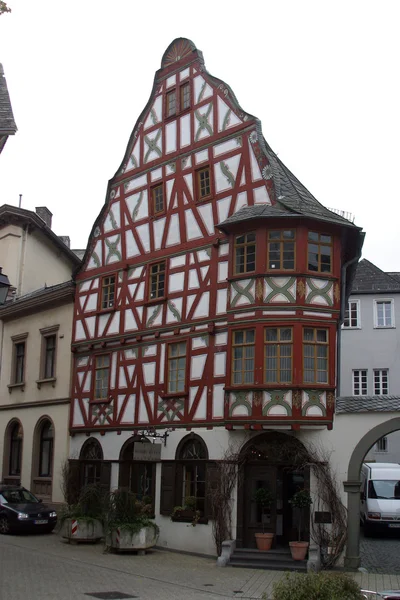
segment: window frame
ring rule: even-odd
[[[389,368],[382,368],[380,369],[373,369],[373,384],[374,396],[389,396]],[[379,388],[379,392],[376,391],[377,387],[377,374],[379,374]],[[386,392],[383,392],[384,386],[385,385],[384,381],[384,377],[386,377]],[[386,373],[386,375],[382,374]]]
[[[353,396],[368,396],[368,369],[353,369],[352,374],[352,384]],[[356,386],[358,386],[362,393],[356,393]],[[359,381],[356,383],[356,374],[358,374]],[[363,383],[363,373],[365,373],[365,380]],[[365,388],[365,393],[363,392]]]
[[[151,186],[150,190],[151,194],[151,214],[154,218],[158,218],[160,216],[164,215],[166,211],[166,202],[165,185],[163,181],[155,184]],[[160,210],[156,210],[156,200],[155,193],[157,189],[162,189],[162,194],[163,208]]]
[[[166,387],[166,395],[171,397],[175,397],[187,395],[188,383],[188,366],[190,362],[188,359],[188,349],[189,347],[187,339],[174,342],[168,342],[166,350],[166,373],[165,377]],[[182,390],[170,391],[170,360],[185,357],[184,376],[184,385]],[[171,347],[175,345],[179,345],[181,344],[185,344],[185,350],[184,354],[180,354],[176,356],[171,356],[170,351]],[[177,378],[176,381],[180,381]],[[179,370],[177,368],[177,373]]]
[[[333,265],[334,243],[334,236],[330,233],[324,233],[317,231],[307,230],[307,271],[310,273],[316,273],[327,276],[332,275],[333,271]],[[330,259],[330,267],[329,271],[321,270],[321,246],[329,247],[331,248]],[[310,269],[309,264],[310,264],[309,257],[310,252],[309,247],[310,243],[318,246],[318,251],[317,255],[318,261],[318,269],[316,270]],[[310,240],[308,236],[313,233],[318,235],[318,241]],[[329,243],[321,241],[322,236],[330,237],[331,241]]]
[[[231,386],[252,387],[255,385],[256,367],[256,334],[257,332],[256,327],[246,327],[244,328],[239,328],[232,331],[231,344],[230,343],[231,361],[231,373],[230,384]],[[242,366],[240,373],[242,374],[241,382],[234,382],[235,374],[240,372],[234,369],[235,355],[235,348],[240,348],[253,347],[253,358],[252,356],[253,364],[253,377],[251,382],[244,381],[245,377],[245,374],[252,371],[246,371],[243,367],[246,358],[244,355],[240,358]],[[254,339],[252,343],[247,343],[235,344],[235,338],[236,334],[241,333],[247,334],[249,332],[253,332],[254,336]]]
[[[10,383],[9,387],[23,387],[25,384],[26,374],[27,352],[27,344],[28,332],[16,335],[11,337],[12,345],[12,355],[11,372]],[[22,367],[21,380],[18,379],[17,375],[18,361],[17,348],[19,345],[23,345],[24,349],[22,361]]]
[[[40,365],[39,378],[37,381],[38,385],[43,382],[50,381],[54,382],[56,379],[57,365],[58,343],[58,338],[59,324],[54,326],[40,329],[41,339],[41,354]],[[53,361],[53,374],[46,378],[47,347],[47,340],[52,337],[56,338],[55,339]]]
[[[237,277],[243,277],[249,274],[255,274],[257,267],[257,236],[256,231],[248,231],[248,232],[237,234],[236,233],[234,237],[233,252],[233,275]],[[243,272],[238,272],[237,267],[237,248],[242,246],[245,250],[243,263],[246,268]],[[249,245],[254,246],[254,270],[247,270],[247,261],[248,249]],[[247,242],[246,240],[244,244],[237,244],[237,238],[245,236],[245,238],[249,235],[254,235],[254,242]]]
[[[99,312],[106,312],[116,310],[116,302],[118,286],[118,273],[114,272],[102,276],[100,280],[99,299]],[[106,286],[104,284],[104,279],[114,277],[114,294],[113,301],[112,305],[109,305],[103,308],[104,289],[110,287],[110,285]]]
[[[380,453],[388,453],[388,436],[382,436],[381,438],[377,440],[375,447],[375,452]],[[380,445],[385,447],[380,447]]]
[[[111,401],[110,392],[110,385],[111,369],[112,357],[111,353],[103,353],[94,355],[92,368],[93,372],[92,377],[92,395],[91,402],[97,404],[108,403]],[[105,367],[108,369],[107,386],[107,398],[96,398],[96,382],[97,380],[96,375],[97,371],[103,370],[105,368],[104,365],[100,366],[97,366],[97,361],[101,358],[109,357],[109,364]]]
[[[296,229],[280,229],[272,229],[267,231],[267,271],[273,273],[282,271],[285,272],[294,272],[296,269]],[[283,255],[284,253],[283,248],[283,244],[286,242],[292,242],[294,246],[294,256],[293,260],[294,266],[290,269],[280,266],[277,268],[270,267],[270,243],[279,243],[280,247],[280,255],[279,264],[283,266]],[[292,240],[283,238],[283,233],[286,231],[290,231],[294,232],[294,237]],[[269,235],[273,232],[278,232],[282,235],[279,240],[270,240]]]
[[[147,302],[154,303],[163,301],[167,298],[167,294],[168,274],[167,270],[168,260],[160,260],[162,261],[153,262],[148,265],[147,284],[147,292],[146,296],[147,298]],[[151,298],[152,286],[152,279],[153,275],[151,271],[154,266],[164,264],[164,288],[163,292],[164,292],[162,296],[156,296],[155,298]],[[160,271],[156,274],[159,278]]]
[[[168,119],[173,118],[177,116],[179,112],[178,101],[177,89],[176,87],[172,87],[166,91],[165,96],[165,118]],[[175,109],[174,113],[169,113],[169,99],[173,94],[174,96]]]
[[[326,327],[318,327],[309,325],[311,326],[302,326],[302,379],[303,385],[312,386],[330,386],[330,373],[331,373],[329,361],[330,361],[330,329]],[[322,346],[327,348],[326,359],[327,368],[326,371],[326,382],[321,382],[317,381],[318,365],[318,357],[315,352],[313,357],[314,363],[314,381],[305,381],[305,358],[312,358],[305,356],[305,346],[313,344],[315,348]],[[317,342],[317,331],[326,331],[326,342]],[[311,329],[314,331],[313,340],[305,340],[304,336],[306,329]],[[311,371],[308,368],[307,371]]]
[[[293,326],[281,325],[282,326],[268,327],[270,326],[264,328],[264,360],[263,371],[265,385],[292,385],[293,382],[294,342]],[[277,381],[267,381],[267,347],[273,345],[277,345],[277,353],[275,358],[277,362],[277,367],[275,370],[277,374]],[[290,381],[281,381],[281,371],[287,371],[287,369],[281,369],[280,362],[282,358],[290,358]],[[277,341],[267,341],[267,330],[277,329],[278,337]],[[291,333],[291,337],[290,341],[282,340],[280,338],[280,331],[287,328]],[[291,346],[291,351],[290,356],[281,356],[281,346],[286,345]]]
[[[195,170],[195,176],[196,198],[197,202],[203,202],[208,200],[213,197],[213,185],[212,172],[211,165],[207,164]],[[205,195],[201,195],[201,173],[206,172],[204,171],[208,171],[209,189],[209,193]]]
[[[54,425],[50,420],[46,419],[42,423],[40,431],[39,456],[38,473],[38,477],[44,477],[51,478],[53,475],[53,464],[54,442]],[[45,442],[49,442],[48,446],[49,446],[48,460],[47,462],[48,470],[47,474],[42,472],[42,461],[44,445]],[[53,436],[44,437],[43,433],[45,428],[48,424],[53,431]]]
[[[191,93],[191,85],[190,81],[185,81],[179,85],[179,112],[181,113],[186,111],[190,109],[192,104]],[[189,88],[189,105],[185,107],[184,104],[184,92],[185,88]]]
[[[374,328],[379,329],[388,329],[395,328],[395,319],[394,302],[394,298],[382,298],[373,300],[374,304]],[[383,303],[390,303],[391,307],[391,324],[389,325],[383,324],[385,325],[378,325],[378,305]]]
[[[361,329],[361,320],[360,303],[360,299],[354,299],[356,300],[348,299],[347,306],[345,310],[345,314],[343,318],[342,328],[347,330],[348,329]],[[356,325],[351,325],[351,304],[356,304]],[[349,325],[345,325],[346,319],[346,315],[347,311],[349,315]]]
[[[8,468],[8,477],[21,477],[24,434],[22,426],[19,420],[11,423],[11,426],[9,436],[9,445]],[[12,470],[12,465],[14,461],[14,451],[17,455],[17,470]],[[21,435],[13,438],[13,433],[17,428],[17,433],[21,432]],[[17,442],[14,444],[13,442]]]

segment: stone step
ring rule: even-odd
[[[242,549],[240,548],[235,550],[230,559],[229,565],[234,567],[255,568],[260,568],[274,570],[301,571],[306,571],[307,567],[307,561],[294,561],[291,557],[290,549],[284,548],[279,548],[264,552],[254,549]]]
[[[252,562],[250,561],[243,561],[236,559],[237,560],[231,558],[231,562],[230,560],[229,566],[238,568],[238,567],[242,568],[263,569],[267,570],[290,571],[306,572],[307,568],[307,561],[286,561],[282,562],[274,561],[263,561],[265,562],[257,561]]]

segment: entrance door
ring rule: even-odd
[[[262,533],[264,528],[264,533],[276,533],[277,515],[277,501],[273,503],[270,509],[263,511],[259,505],[254,501],[254,495],[257,489],[261,488],[265,488],[271,492],[275,499],[277,494],[277,468],[272,466],[246,465],[244,487],[245,492],[244,499],[244,518],[243,543],[246,548],[256,548],[255,533]]]

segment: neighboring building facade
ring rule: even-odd
[[[44,500],[55,503],[63,501],[61,478],[62,465],[68,455],[68,421],[70,397],[71,359],[70,349],[74,296],[74,285],[71,279],[72,272],[81,261],[51,229],[51,214],[45,206],[37,208],[36,213],[4,204],[0,209],[0,262],[8,276],[12,287],[6,304],[0,307],[0,455],[1,481],[22,484]]]
[[[109,184],[105,204],[93,227],[85,257],[77,274],[72,348],[74,356],[70,455],[79,470],[79,485],[98,482],[107,487],[128,487],[138,495],[152,495],[156,520],[160,526],[160,545],[215,555],[207,491],[213,482],[215,463],[233,449],[245,457],[235,493],[233,530],[239,547],[254,547],[254,532],[261,528],[261,515],[253,499],[256,488],[268,485],[277,497],[268,527],[277,533],[278,542],[285,544],[293,538],[294,518],[289,500],[296,489],[310,483],[306,475],[286,470],[288,458],[267,455],[272,447],[288,448],[307,441],[313,433],[332,429],[335,408],[336,364],[336,337],[341,309],[341,296],[346,296],[362,246],[363,233],[348,220],[322,206],[287,169],[264,140],[259,120],[242,110],[229,86],[206,72],[202,55],[188,39],[177,39],[166,50],[148,103],[135,126],[122,164]],[[195,532],[186,523],[172,522],[169,515],[191,495],[202,516]],[[164,444],[143,444],[165,434]]]
[[[2,64],[0,62],[0,153],[1,153],[9,136],[15,134],[17,130],[14,118],[11,104],[6,81]]]
[[[398,350],[400,343],[400,273],[386,273],[364,258],[358,265],[342,329],[341,368],[341,396],[354,398],[358,405],[358,410],[379,411],[390,405],[394,398],[400,399],[400,354]],[[395,432],[378,440],[367,455],[365,460],[381,462],[400,462],[400,432]]]

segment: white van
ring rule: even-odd
[[[364,535],[368,536],[375,531],[384,531],[390,529],[400,529],[400,464],[396,463],[363,463],[361,471],[361,507],[360,514],[362,523],[364,527]]]

